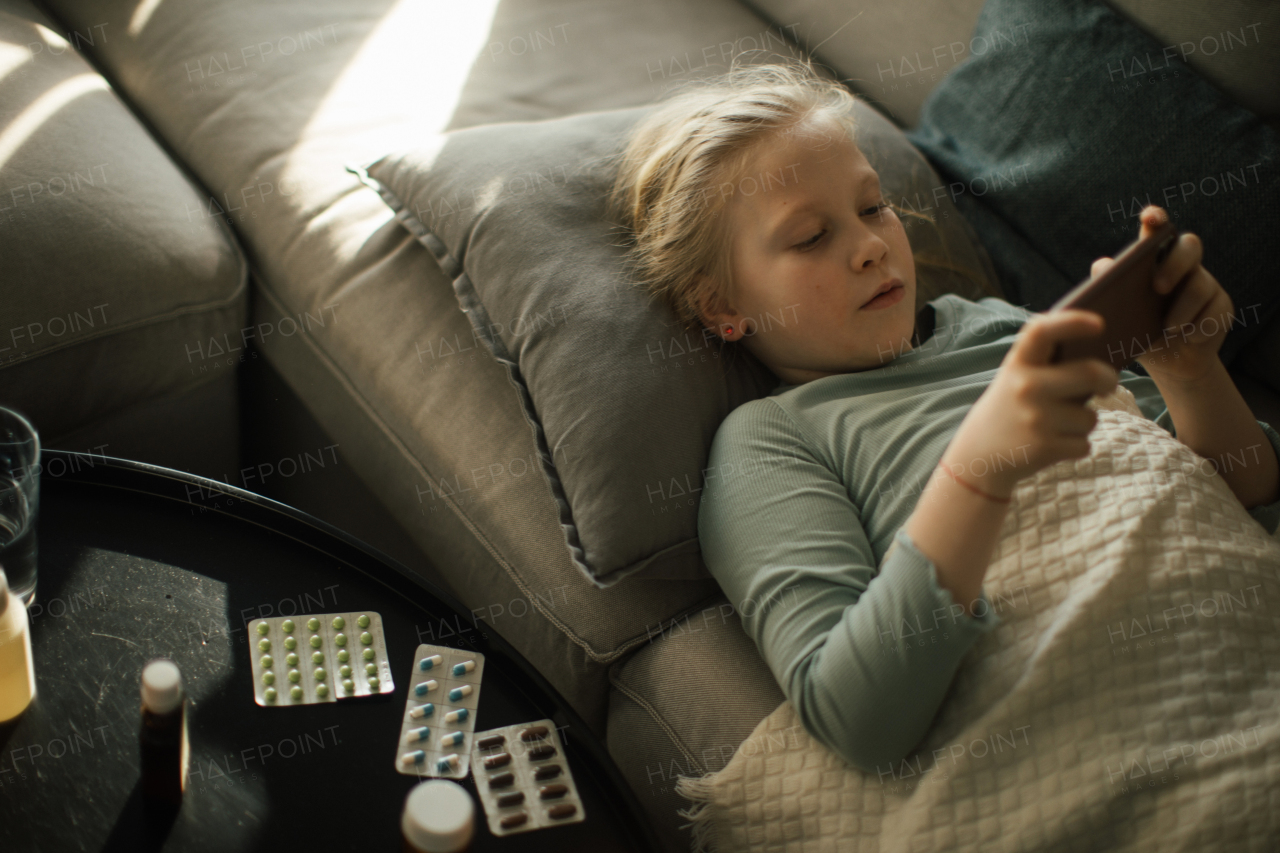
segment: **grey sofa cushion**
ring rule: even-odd
[[[606,217],[605,201],[627,133],[649,107],[581,114],[549,121],[488,125],[440,135],[419,148],[387,155],[359,172],[396,212],[397,218],[429,249],[451,282],[474,328],[468,346],[482,345],[507,368],[538,442],[540,464],[559,509],[560,524],[576,567],[602,589],[634,574],[650,578],[693,579],[708,577],[698,550],[696,512],[710,444],[723,417],[743,402],[767,395],[779,380],[741,345],[723,345],[712,333],[687,333],[669,308],[655,300],[623,271],[621,233]],[[940,183],[898,130],[861,101],[855,105],[863,151],[879,172],[888,198],[919,211],[906,225],[922,265],[921,302],[944,291],[998,295],[976,245],[945,195],[931,192]],[[455,353],[458,341],[429,341],[433,359]]]
[[[88,435],[95,424],[118,417],[136,407],[233,374],[243,350],[226,352],[221,341],[240,342],[247,309],[247,268],[224,223],[207,215],[207,202],[97,73],[58,32],[66,32],[25,0],[5,0],[0,3],[0,254],[3,265],[0,299],[0,403],[22,410],[49,440]],[[106,37],[102,28],[67,33],[77,43]],[[99,453],[125,452],[109,446]]]
[[[696,777],[723,769],[760,721],[786,699],[777,682],[743,627],[737,611],[721,593],[685,617],[652,633],[649,643],[610,671],[611,692],[609,705],[608,746],[663,839],[665,851],[692,850],[692,837],[686,822],[677,813],[693,805],[674,790],[680,776]],[[772,748],[767,743],[752,748]]]

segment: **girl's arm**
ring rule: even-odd
[[[783,408],[767,398],[742,405],[722,424],[713,442],[698,517],[699,540],[705,562],[725,592],[785,697],[791,700],[806,731],[854,766],[889,779],[901,760],[925,735],[949,688],[960,661],[979,637],[993,629],[1000,621],[989,603],[977,608],[982,618],[969,617],[936,582],[934,569],[900,528],[888,550],[879,561],[843,481]]]
[[[1151,375],[1164,400],[1175,427],[1177,438],[1199,455],[1215,461],[1217,470],[1246,509],[1275,502],[1280,496],[1280,466],[1274,449],[1220,360],[1216,360],[1216,365],[1196,379],[1181,380],[1156,373]]]
[[[1006,506],[1018,481],[1060,460],[1084,458],[1091,449],[1087,437],[1097,423],[1097,413],[1085,405],[1093,395],[1110,393],[1119,381],[1118,372],[1097,358],[1050,365],[1049,359],[1058,342],[1099,333],[1103,319],[1091,312],[1074,310],[1035,316],[1023,327],[995,377],[966,416],[940,460],[952,473],[936,469],[905,528],[919,549],[936,567],[938,584],[951,592],[956,603],[971,609],[978,594],[1003,522]]]

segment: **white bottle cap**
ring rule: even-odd
[[[427,853],[451,853],[464,849],[470,842],[473,834],[474,804],[471,794],[460,785],[448,779],[433,779],[418,784],[408,794],[402,815],[401,828],[405,839],[415,847]]]
[[[181,704],[182,696],[181,674],[178,668],[172,661],[165,659],[159,659],[149,662],[143,669],[141,681],[142,704],[153,713],[162,714],[171,712]]]

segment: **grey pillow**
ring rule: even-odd
[[[534,435],[573,562],[601,589],[639,572],[645,578],[701,579],[710,577],[701,561],[697,537],[698,501],[709,449],[720,422],[737,405],[767,395],[779,380],[744,347],[685,331],[673,313],[627,276],[621,230],[606,218],[605,202],[628,131],[652,106],[529,122],[483,125],[440,134],[419,149],[389,154],[364,168],[347,167],[380,194],[406,228],[429,249],[451,281],[477,338],[508,371]],[[1000,295],[989,261],[946,196],[935,173],[890,122],[859,102],[860,144],[893,200],[920,210],[907,226],[920,266],[919,304],[945,291],[971,296]]]

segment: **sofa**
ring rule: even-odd
[[[714,579],[629,578],[607,589],[596,588],[573,567],[546,480],[514,474],[535,452],[535,440],[503,368],[481,348],[460,349],[447,360],[423,359],[431,340],[472,340],[471,329],[440,266],[376,194],[346,170],[441,131],[649,104],[689,78],[722,71],[733,58],[767,62],[771,55],[808,55],[828,67],[899,128],[914,127],[927,93],[964,58],[982,0],[931,0],[916,4],[851,4],[820,0],[492,0],[471,3],[347,0],[275,5],[251,0],[0,0],[0,402],[28,414],[50,447],[99,452],[181,468],[288,501],[365,539],[455,596],[532,660],[606,744],[669,851],[687,850],[692,842],[674,781],[720,769],[783,695]],[[1180,44],[1248,24],[1272,40],[1280,19],[1270,5],[1239,0],[1210,4],[1114,0],[1114,6],[1165,44]],[[1192,68],[1278,130],[1280,111],[1274,47],[1188,55]],[[1273,322],[1233,364],[1232,374],[1259,418],[1280,424],[1280,338]],[[446,496],[427,484],[466,478],[471,487]]]

